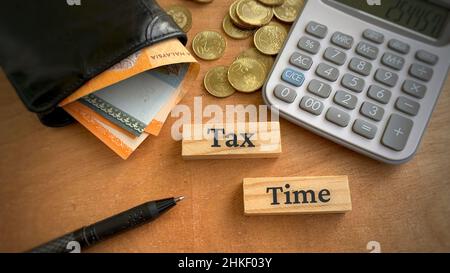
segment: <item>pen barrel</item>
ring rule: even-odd
[[[153,201],[145,203],[91,225],[67,234],[35,248],[29,251],[35,253],[64,253],[74,251],[73,246],[83,248],[92,245],[118,233],[128,230],[151,221],[156,218],[165,211],[176,204],[173,198],[169,198],[156,201]]]

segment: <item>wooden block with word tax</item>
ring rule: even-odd
[[[348,180],[348,176],[326,176],[322,177],[297,177],[275,178],[245,178],[243,182],[244,200],[244,211],[246,215],[278,215],[301,214],[338,213],[344,213],[352,210],[352,206]]]
[[[279,122],[250,122],[246,123],[207,124],[183,124],[182,155],[184,159],[223,159],[246,158],[271,158],[279,156],[282,150],[281,145],[280,126]]]

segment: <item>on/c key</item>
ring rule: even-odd
[[[305,77],[303,73],[295,70],[293,69],[288,68],[284,70],[282,74],[282,80],[293,85],[297,87],[299,87],[304,83],[305,79]]]

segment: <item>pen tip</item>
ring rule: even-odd
[[[184,199],[186,197],[182,196],[180,196],[175,198],[174,197],[175,202],[178,202]]]

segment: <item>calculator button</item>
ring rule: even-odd
[[[433,72],[434,71],[430,68],[426,66],[418,64],[412,64],[410,68],[409,73],[410,75],[416,78],[424,81],[428,81],[432,78]]]
[[[405,97],[402,96],[397,99],[396,105],[395,105],[397,109],[403,112],[412,116],[416,116],[419,111],[420,107],[420,104]]]
[[[405,63],[405,59],[399,56],[389,53],[385,53],[382,58],[381,63],[393,69],[397,70],[401,70],[403,67]]]
[[[339,105],[350,110],[351,110],[355,109],[357,102],[358,102],[357,97],[344,91],[339,91],[341,90],[337,91],[334,97],[334,102]]]
[[[363,32],[363,37],[368,40],[378,44],[382,44],[384,41],[384,35],[380,33],[370,29],[368,29]]]
[[[309,56],[304,55],[297,52],[294,52],[291,57],[290,59],[290,63],[293,65],[298,67],[304,70],[308,70],[311,68],[313,61]]]
[[[331,40],[332,43],[336,45],[345,49],[349,49],[352,47],[353,43],[353,37],[350,36],[342,33],[340,32],[335,32],[332,37]]]
[[[360,110],[360,113],[365,116],[376,121],[381,121],[384,115],[384,109],[376,105],[369,102],[364,102]]]
[[[365,42],[361,42],[357,45],[356,50],[356,52],[360,55],[367,58],[371,60],[375,60],[377,57],[379,52],[378,48]]]
[[[324,59],[329,61],[337,65],[343,65],[345,62],[347,57],[345,53],[337,49],[330,47],[329,47],[325,50],[324,55]]]
[[[304,96],[301,101],[300,106],[300,108],[312,114],[317,116],[321,114],[323,110],[324,106],[322,102],[318,100],[308,96]]]
[[[424,50],[420,50],[416,52],[416,56],[415,56],[418,60],[426,63],[431,65],[435,65],[438,61],[438,56]]]
[[[398,79],[398,75],[392,72],[379,68],[375,74],[375,80],[388,86],[393,87],[397,84]]]
[[[365,85],[365,81],[361,78],[354,76],[350,74],[345,74],[343,77],[341,82],[342,86],[343,86],[355,92],[357,92],[359,93],[363,91]]]
[[[388,42],[388,47],[393,50],[400,53],[405,54],[409,53],[410,49],[410,46],[407,44],[398,40],[394,39],[393,39]]]
[[[331,122],[341,127],[347,127],[350,121],[350,115],[336,108],[332,107],[330,107],[326,114],[326,119]]]
[[[330,81],[333,82],[337,80],[339,76],[339,70],[331,66],[324,63],[320,63],[317,68],[316,70],[316,74],[321,77]]]
[[[371,63],[368,62],[358,58],[352,58],[352,59],[349,64],[349,69],[355,72],[364,76],[368,76],[370,73],[372,69],[372,67]]]
[[[314,54],[315,54],[319,51],[320,47],[320,43],[317,41],[313,39],[306,37],[301,37],[298,44],[298,48],[299,48],[309,53]]]
[[[375,136],[377,131],[377,127],[374,125],[363,120],[359,119],[356,119],[353,125],[353,131],[359,135],[364,137],[368,139],[373,139]]]
[[[306,32],[318,38],[323,38],[326,36],[328,28],[326,26],[313,21],[312,21],[307,25],[306,30]]]
[[[392,114],[390,118],[381,141],[383,145],[396,151],[402,151],[405,147],[409,137],[411,130],[413,126],[413,121],[396,114]]]
[[[286,82],[291,84],[297,87],[299,87],[303,84],[305,79],[304,74],[298,71],[291,69],[287,68],[289,69],[285,69],[282,75],[282,79]]]
[[[327,98],[330,96],[332,88],[331,87],[331,86],[318,80],[312,79],[307,88],[309,92],[323,98]]]
[[[411,80],[406,80],[403,85],[402,88],[403,91],[408,94],[415,97],[420,99],[424,97],[427,89],[426,86]]]
[[[283,85],[279,84],[275,87],[274,92],[274,96],[283,101],[287,103],[293,103],[295,100],[297,96],[297,95],[296,91]]]
[[[368,97],[378,102],[383,104],[387,104],[389,102],[392,95],[393,94],[389,91],[376,85],[372,85],[369,87],[368,94],[367,92]]]

